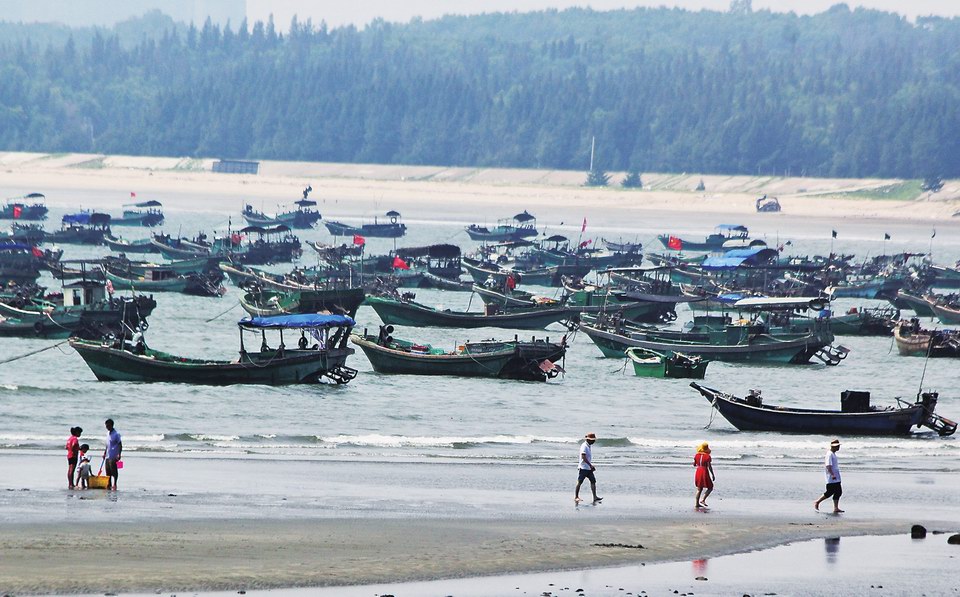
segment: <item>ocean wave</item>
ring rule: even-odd
[[[402,436],[375,434],[359,435],[346,435],[342,434],[335,436],[317,436],[317,440],[327,444],[375,447],[390,447],[451,448],[498,444],[505,445],[515,444],[520,445],[527,445],[535,443],[571,443],[570,438],[542,437],[529,435],[523,436],[501,435],[467,437],[461,436]]]

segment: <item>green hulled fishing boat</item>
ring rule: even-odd
[[[697,356],[690,356],[680,353],[666,354],[638,347],[631,347],[624,352],[633,365],[635,375],[641,377],[666,378],[680,378],[703,379],[709,361]]]
[[[388,374],[441,375],[472,377],[490,377],[536,381],[544,381],[555,376],[563,370],[554,363],[564,358],[566,348],[565,335],[561,343],[551,343],[549,339],[524,342],[516,338],[511,341],[499,341],[467,342],[449,351],[429,345],[396,339],[392,336],[393,326],[382,326],[378,336],[353,334],[351,340],[364,351],[376,372]]]
[[[99,381],[164,382],[211,385],[252,384],[277,385],[315,383],[326,377],[338,384],[347,383],[356,376],[356,371],[346,366],[346,358],[355,351],[346,345],[355,321],[347,316],[314,314],[245,319],[240,321],[240,350],[238,359],[233,361],[187,358],[151,349],[140,339],[136,341],[91,341],[71,339],[70,344],[86,362]],[[253,332],[262,336],[261,350],[257,352],[247,352],[244,347],[243,336],[244,332]],[[283,330],[300,330],[300,338],[295,349],[284,345]],[[280,330],[279,345],[275,348],[267,347],[265,330]]]
[[[388,298],[371,296],[366,298],[366,303],[374,309],[385,324],[430,327],[470,328],[493,327],[512,329],[545,329],[548,325],[569,319],[573,314],[564,307],[533,309],[517,309],[491,314],[472,312],[461,312],[437,309],[410,301],[402,301]]]

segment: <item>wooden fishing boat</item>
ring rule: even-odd
[[[927,269],[928,273],[933,277],[932,286],[939,288],[960,288],[960,262],[957,267],[953,267],[939,266],[934,264],[930,264]]]
[[[722,249],[726,243],[731,241],[736,242],[746,241],[750,235],[747,227],[740,225],[722,224],[716,227],[716,231],[708,236],[701,242],[686,240],[674,235],[667,234],[659,235],[658,238],[664,247],[669,250],[684,251],[716,251]]]
[[[903,284],[903,279],[897,277],[877,276],[867,279],[849,278],[843,282],[826,288],[824,292],[833,299],[840,298],[856,298],[875,299],[896,296]]]
[[[67,214],[63,216],[60,230],[46,234],[46,242],[65,244],[100,245],[104,243],[105,236],[110,234],[110,223],[111,219],[108,214],[84,211],[74,214]]]
[[[65,338],[71,336],[93,339],[108,337],[123,337],[133,330],[147,327],[147,318],[156,306],[156,302],[151,296],[141,295],[134,297],[107,297],[103,283],[85,280],[64,285],[61,304],[39,298],[18,297],[0,302],[0,317],[7,320],[2,335],[24,337]]]
[[[368,296],[365,303],[372,307],[385,324],[431,327],[468,328],[494,327],[512,329],[544,329],[551,324],[569,319],[573,314],[564,307],[532,309],[519,309],[490,314],[474,312],[462,312],[437,309],[413,302],[373,296]]]
[[[363,237],[380,238],[400,238],[406,234],[407,228],[405,224],[399,221],[401,216],[399,212],[393,210],[386,212],[387,222],[379,222],[375,216],[373,224],[363,224],[359,226],[353,226],[335,221],[328,221],[324,223],[330,234],[334,236],[349,236],[358,235]]]
[[[41,224],[31,224],[13,223],[10,232],[0,232],[0,243],[20,243],[33,246],[40,245],[45,242],[47,234]]]
[[[831,317],[831,327],[834,334],[838,336],[843,335],[870,336],[890,336],[899,318],[899,310],[888,307],[854,307],[844,314]]]
[[[548,338],[544,340],[521,341],[516,337],[511,341],[499,341],[467,342],[451,352],[428,345],[396,339],[392,335],[394,326],[382,326],[379,335],[353,334],[351,341],[362,349],[377,372],[388,374],[441,375],[473,377],[491,377],[532,381],[544,381],[554,377],[563,370],[554,364],[564,358],[566,349],[566,336],[558,343],[551,343]]]
[[[70,344],[85,361],[99,381],[162,382],[213,385],[249,384],[277,385],[315,383],[325,377],[339,384],[350,382],[356,375],[356,370],[346,366],[346,358],[355,351],[346,345],[355,320],[346,316],[309,314],[247,319],[239,321],[240,337],[239,359],[232,361],[186,358],[151,349],[141,339],[133,342],[102,342],[71,339]],[[249,352],[244,349],[243,335],[247,331],[263,337],[260,352]],[[284,346],[283,330],[300,330],[300,338],[295,349]],[[277,348],[268,348],[265,334],[266,330],[280,330],[280,339]]]
[[[906,435],[915,427],[925,426],[944,436],[952,435],[956,431],[957,423],[935,414],[938,392],[922,392],[914,403],[906,403],[898,399],[898,407],[871,407],[869,403],[869,392],[843,392],[841,396],[841,410],[804,409],[764,404],[759,391],[752,390],[744,399],[691,382],[691,386],[707,399],[716,410],[735,427],[742,431],[769,431],[793,433],[832,435]]]
[[[934,312],[926,298],[914,294],[901,289],[896,294],[894,299],[890,301],[899,309],[908,309],[913,310],[916,315],[920,317],[931,317],[935,316]]]
[[[952,301],[943,300],[941,301],[933,302],[930,306],[934,313],[941,322],[946,325],[960,325],[960,304],[954,300]]]
[[[153,227],[162,224],[165,218],[162,209],[162,205],[159,201],[153,200],[128,204],[123,206],[123,212],[121,217],[111,219],[111,225],[132,226],[140,226]]]
[[[47,218],[48,209],[45,204],[45,196],[40,193],[31,193],[20,197],[8,199],[5,205],[0,208],[0,219],[11,219],[29,221],[42,220]]]
[[[525,211],[510,218],[500,220],[494,228],[472,224],[465,229],[472,240],[486,242],[498,242],[536,237],[538,233],[536,227],[536,217]]]
[[[0,243],[0,287],[5,287],[10,284],[19,285],[35,282],[40,276],[41,259],[42,253],[36,248],[26,244],[18,243]]]
[[[242,214],[249,226],[266,227],[284,225],[296,229],[311,229],[323,216],[314,208],[318,202],[308,199],[309,193],[313,190],[311,185],[304,189],[302,199],[295,201],[296,209],[284,212],[271,216],[255,210],[249,204],[245,206]]]
[[[918,319],[914,318],[909,321],[900,320],[894,329],[894,336],[900,356],[916,356],[936,358],[960,358],[960,330],[927,330],[920,327]]]
[[[187,277],[168,270],[158,270],[154,272],[148,271],[144,276],[121,274],[108,270],[104,274],[116,289],[127,289],[142,292],[184,292],[190,282]]]
[[[625,351],[626,356],[633,364],[635,375],[641,377],[668,378],[682,378],[703,379],[709,361],[695,356],[691,357],[681,353],[666,354],[633,346]]]
[[[142,254],[159,253],[159,249],[152,243],[150,238],[132,240],[128,240],[110,235],[105,235],[104,240],[105,244],[114,252],[126,254]]]
[[[757,315],[775,310],[788,312],[810,303],[810,299],[743,299],[738,310],[754,312],[751,318],[728,322],[721,328],[710,327],[706,329],[693,331],[675,331],[637,325],[617,317],[607,316],[581,320],[579,329],[589,336],[605,356],[612,358],[622,358],[625,350],[631,347],[638,347],[663,353],[678,352],[717,361],[789,364],[805,364],[816,358],[829,365],[838,365],[850,351],[842,346],[830,346],[834,339],[828,318],[814,320],[796,331],[776,329]]]
[[[336,288],[322,289],[318,288],[290,291],[286,292],[262,289],[252,289],[240,298],[241,307],[252,316],[271,316],[285,314],[327,312],[355,317],[358,308],[364,301],[366,296],[363,288],[355,287],[351,288]]]

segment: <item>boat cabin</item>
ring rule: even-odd
[[[101,282],[85,280],[63,285],[63,298],[65,307],[73,307],[90,306],[106,300],[107,296],[105,285]]]

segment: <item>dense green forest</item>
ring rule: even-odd
[[[190,29],[155,15],[111,29],[73,30],[36,25],[0,25],[0,150],[16,150],[443,165],[587,169],[592,138],[596,137],[597,163],[607,170],[867,177],[960,177],[960,19],[927,18],[913,23],[890,13],[836,7],[812,17],[745,9],[723,12],[644,9],[604,12],[579,9],[522,14],[496,14],[394,24],[375,22],[362,29],[293,22],[288,34],[278,34],[272,23]]]

